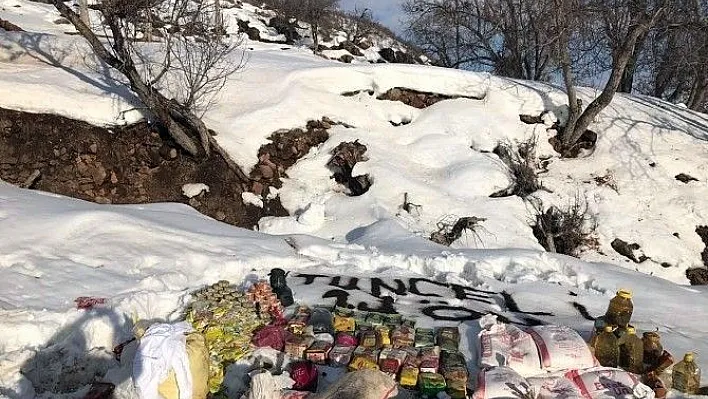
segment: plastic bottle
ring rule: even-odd
[[[602,333],[598,335],[595,347],[595,356],[601,365],[607,367],[617,367],[619,362],[619,355],[620,355],[617,337],[613,333],[613,327],[608,325],[604,329]]]
[[[630,326],[626,329],[626,333],[622,337],[618,339],[619,353],[619,366],[625,370],[637,374],[642,374],[644,369],[643,365],[644,351],[642,338],[637,337],[635,327]]]
[[[621,327],[627,327],[631,319],[633,309],[633,305],[631,300],[632,296],[631,290],[621,289],[617,292],[615,297],[611,299],[605,316],[605,321],[610,325]]]
[[[607,325],[604,319],[604,316],[599,316],[601,317],[596,318],[588,345],[594,356],[597,341],[597,337],[604,331],[604,327]]]
[[[672,379],[673,388],[681,392],[689,394],[696,394],[700,387],[700,377],[701,371],[694,361],[694,354],[689,352],[685,354],[683,360],[673,366]]]

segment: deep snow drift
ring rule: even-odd
[[[276,130],[304,126],[308,120],[327,118],[350,125],[329,128],[330,138],[291,168],[278,195],[293,217],[261,219],[259,233],[238,229],[209,219],[182,205],[104,206],[0,185],[0,395],[30,397],[47,387],[33,386],[18,370],[28,364],[45,364],[49,376],[59,376],[72,366],[86,364],[90,356],[100,359],[97,370],[90,370],[61,390],[84,386],[94,371],[120,383],[120,397],[131,397],[125,368],[111,361],[107,352],[129,334],[131,318],[177,317],[190,289],[225,278],[239,283],[276,266],[305,273],[387,279],[421,278],[487,291],[484,302],[457,298],[444,305],[507,313],[519,322],[525,317],[571,326],[587,334],[592,323],[577,310],[586,308],[590,316],[600,315],[617,287],[627,287],[636,291],[634,324],[642,331],[658,328],[673,355],[695,348],[703,365],[708,367],[707,323],[698,312],[708,306],[705,288],[685,288],[685,269],[701,266],[700,252],[705,248],[694,229],[708,223],[708,117],[656,99],[619,95],[591,127],[599,136],[596,151],[583,159],[560,159],[548,144],[549,126],[522,124],[518,115],[550,111],[548,124],[563,116],[564,93],[549,86],[473,73],[420,66],[356,63],[347,65],[315,57],[308,49],[248,42],[246,68],[231,79],[205,119],[221,144],[246,171],[256,164],[258,150]],[[103,125],[127,124],[143,117],[128,89],[116,83],[84,53],[87,47],[79,38],[62,33],[73,29],[52,23],[59,17],[50,6],[21,0],[2,0],[3,17],[31,32],[25,33],[0,32],[0,106],[33,112],[50,112]],[[519,197],[489,198],[510,183],[503,162],[491,152],[501,140],[520,141],[536,136],[539,156],[548,158],[548,172],[540,177],[549,191],[536,193],[547,204],[565,205],[580,196],[597,219],[599,247],[582,253],[581,260],[544,253],[531,231],[532,209]],[[354,175],[369,174],[374,182],[370,190],[360,197],[348,197],[325,166],[338,143],[356,140],[367,146],[367,161],[356,164]],[[464,216],[487,218],[475,232],[468,232],[448,249],[426,240],[440,220]],[[422,110],[376,97],[394,87],[468,98],[445,100]],[[320,278],[310,286],[295,284],[297,298],[319,303],[329,280]],[[637,265],[617,253],[609,244],[618,238],[641,247],[636,254],[651,258]],[[109,297],[109,305],[92,313],[74,310],[74,298],[89,295]],[[423,312],[420,303],[400,295],[396,307],[402,314]],[[378,298],[365,283],[352,300],[377,305]],[[598,176],[612,176],[617,190],[594,182]],[[417,208],[410,214],[401,209],[405,192]],[[682,172],[698,180],[683,184],[674,177]],[[467,321],[468,345],[472,345],[474,321]],[[45,354],[49,352],[69,354],[60,361]],[[518,307],[511,307],[502,292],[512,296]],[[582,88],[586,102],[596,93]],[[248,194],[244,201],[258,202]]]

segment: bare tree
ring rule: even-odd
[[[313,53],[319,53],[320,31],[328,22],[334,11],[337,10],[339,0],[270,0],[268,3],[273,7],[278,9],[287,16],[309,24],[313,43]]]
[[[53,6],[68,20],[87,41],[98,58],[124,76],[128,84],[159,124],[175,141],[180,147],[193,156],[208,156],[211,149],[215,149],[241,177],[245,176],[214,139],[201,119],[201,115],[225,83],[227,78],[243,65],[243,57],[235,56],[240,43],[228,40],[223,34],[223,28],[214,24],[216,11],[211,0],[104,0],[91,7],[101,14],[102,24],[98,26],[90,26],[74,11],[61,0],[53,0]],[[147,44],[141,42],[153,35],[161,38],[160,42]]]
[[[348,21],[343,21],[342,25],[347,35],[347,39],[348,41],[358,45],[370,35],[377,31],[377,27],[371,10],[367,8],[360,10],[359,8],[355,8],[355,10],[344,15]]]
[[[588,127],[605,107],[609,105],[619,88],[627,67],[635,52],[638,42],[657,22],[659,18],[671,5],[671,0],[652,1],[648,0],[554,0],[556,6],[554,19],[558,35],[557,52],[568,97],[569,107],[568,119],[560,134],[560,151],[565,155],[569,154]],[[570,45],[573,35],[583,34],[582,26],[586,29],[602,29],[607,32],[615,31],[607,25],[621,19],[626,29],[626,34],[617,35],[618,42],[614,44],[611,53],[612,64],[609,77],[600,94],[584,110],[575,88],[576,80],[573,72],[570,51]],[[620,18],[611,18],[606,15],[615,12],[624,12]],[[628,8],[626,14],[622,7]]]
[[[545,80],[552,66],[551,59],[554,37],[550,35],[551,27],[547,17],[551,12],[553,4],[550,0],[408,0],[402,5],[407,18],[407,31],[413,42],[420,46],[430,54],[441,66],[492,71],[501,75],[532,80]]]

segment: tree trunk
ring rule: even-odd
[[[562,141],[564,147],[566,151],[573,147],[588,127],[605,107],[610,104],[620,84],[625,70],[635,48],[638,38],[647,32],[651,25],[650,23],[645,23],[634,26],[627,36],[623,45],[619,48],[614,57],[612,71],[609,79],[600,95],[593,101],[588,106],[578,118],[574,126],[567,125],[563,132]],[[568,88],[570,101],[570,93],[575,91]]]
[[[313,53],[315,54],[319,53],[319,41],[318,28],[318,24],[313,22],[312,24],[311,22],[311,33],[313,40]]]
[[[79,13],[81,21],[87,26],[90,26],[90,22],[88,6],[88,0],[80,0],[78,1],[79,7]]]
[[[631,93],[633,89],[634,78],[637,68],[638,59],[641,53],[641,50],[646,40],[647,34],[645,33],[638,38],[635,48],[628,62],[624,72],[621,79],[620,85],[618,89],[619,92],[627,93]]]

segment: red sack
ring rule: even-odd
[[[88,297],[82,296],[75,299],[77,309],[89,310],[97,306],[101,305],[105,305],[107,300],[106,298],[98,297]]]
[[[291,365],[290,376],[295,382],[292,389],[298,390],[315,392],[318,384],[318,371],[316,365],[310,362],[296,362]]]
[[[255,333],[252,340],[253,344],[257,347],[270,347],[278,351],[283,351],[284,349],[286,337],[286,332],[282,326],[276,325],[269,325],[262,328]]]
[[[335,341],[336,345],[341,346],[356,346],[358,345],[358,341],[356,337],[350,334],[344,333],[338,333]]]

